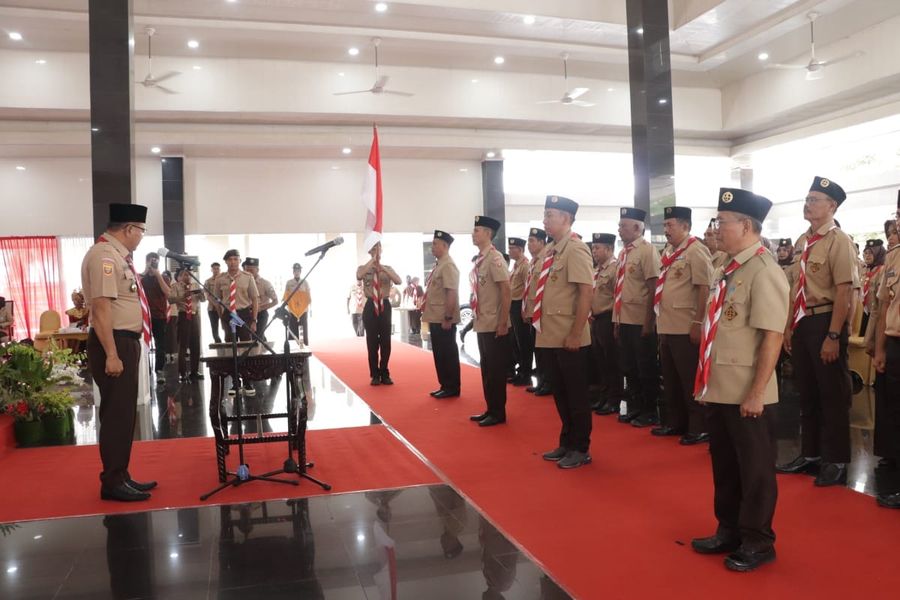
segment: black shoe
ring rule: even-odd
[[[801,456],[791,461],[791,462],[776,466],[776,472],[787,474],[809,473],[815,469],[820,464],[820,458],[809,458]]]
[[[650,426],[658,423],[658,419],[653,415],[641,415],[631,420],[631,425],[634,427],[641,428]]]
[[[878,505],[887,508],[900,509],[900,493],[894,493],[892,494],[879,494],[876,498]]]
[[[394,383],[388,374],[384,374],[380,376],[381,382],[381,383],[385,385],[393,385]]]
[[[636,419],[640,414],[639,412],[627,412],[627,413],[618,417],[618,421],[621,423],[629,423]]]
[[[712,554],[731,553],[737,551],[740,546],[740,541],[736,539],[734,540],[723,539],[716,534],[712,536],[703,538],[696,538],[691,541],[691,545],[694,551],[701,554]]]
[[[575,450],[573,450],[565,454],[567,455],[556,464],[561,469],[573,469],[585,465],[590,464],[592,461],[591,457],[588,453]]]
[[[775,550],[771,549],[760,552],[751,552],[739,549],[725,558],[724,563],[725,567],[732,571],[745,572],[752,571],[763,565],[774,561],[776,557]]]
[[[514,386],[520,387],[523,386],[531,386],[531,376],[518,376],[514,378],[509,382]]]
[[[435,397],[440,393],[443,392],[443,388],[437,390],[435,390],[429,393],[430,396]]]
[[[477,422],[480,427],[488,427],[497,425],[505,423],[507,421],[504,419],[499,419],[491,415],[489,415]]]
[[[549,461],[558,461],[565,457],[569,452],[566,448],[562,447],[558,447],[555,449],[547,452],[541,455],[543,459]]]
[[[377,386],[381,384],[381,380],[380,376],[375,376],[371,378],[370,385],[375,386]]]
[[[651,433],[652,435],[661,437],[682,435],[684,433],[681,429],[668,426],[659,426],[651,429]]]
[[[111,488],[105,488],[101,487],[101,499],[106,500],[113,500],[123,502],[143,501],[148,499],[152,496],[148,493],[143,491],[139,491],[131,487],[127,483],[123,483]]]
[[[847,481],[847,466],[844,464],[828,463],[823,463],[821,467],[819,475],[815,478],[814,485],[821,487],[825,487],[837,485],[846,485]]]
[[[126,482],[128,486],[140,492],[147,492],[157,487],[157,481],[139,482],[135,481],[129,478]]]
[[[534,394],[536,396],[547,396],[552,394],[552,391],[550,387],[546,386],[544,386],[535,391]]]
[[[470,421],[479,422],[483,420],[489,416],[489,413],[485,412],[477,415],[473,415],[469,417]]]
[[[896,459],[892,458],[880,458],[875,469],[876,472],[889,472],[897,470],[898,463]]]
[[[437,399],[442,399],[447,398],[458,397],[460,394],[459,390],[441,390],[436,394],[432,395]]]
[[[620,409],[619,408],[619,403],[610,403],[608,402],[594,412],[599,415],[603,415],[618,414]]]
[[[700,433],[698,434],[688,434],[681,437],[679,441],[680,445],[688,446],[703,443],[709,441],[709,433]]]

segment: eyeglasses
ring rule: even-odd
[[[713,229],[719,229],[722,224],[739,223],[742,221],[738,219],[730,220],[725,220],[716,218],[711,220],[711,225]]]
[[[146,233],[146,227],[142,227],[142,226],[134,224],[130,224],[130,226],[140,230],[142,234],[142,235]]]

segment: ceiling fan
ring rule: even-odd
[[[541,101],[536,104],[548,104],[559,103],[565,105],[570,105],[582,107],[592,107],[596,104],[577,99],[581,96],[588,92],[590,88],[578,87],[565,92],[560,99]],[[569,56],[568,52],[562,54],[564,70],[564,90],[568,90],[567,79],[568,81],[567,64]]]
[[[408,97],[416,95],[409,92],[385,89],[389,80],[389,76],[379,76],[379,69],[378,50],[382,39],[375,37],[372,41],[374,47],[375,57],[375,81],[372,87],[368,89],[334,93],[333,95],[338,96],[368,93],[379,95],[384,94]]]
[[[820,13],[812,12],[806,16],[810,22],[810,59],[808,63],[799,65],[785,64],[778,64],[770,65],[766,68],[789,70],[806,70],[805,78],[809,81],[822,79],[824,76],[824,71],[825,67],[850,59],[862,56],[864,53],[860,51],[842,56],[831,60],[817,60],[815,52],[815,22]]]
[[[154,77],[152,71],[152,39],[156,31],[154,27],[146,27],[144,31],[148,37],[148,74],[143,80],[136,82],[147,88],[153,88],[169,94],[176,94],[177,92],[160,84],[160,83],[180,74],[178,71],[170,71],[158,77]]]

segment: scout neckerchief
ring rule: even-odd
[[[124,258],[135,279],[136,288],[138,293],[142,316],[142,333],[145,344],[149,347],[151,339],[151,322],[149,304],[143,288],[141,279],[137,274],[130,254]],[[110,243],[110,240],[102,234],[97,240],[101,242]]]
[[[530,293],[530,289],[532,281],[532,274],[534,267],[539,259],[539,255],[535,255],[530,261],[524,292],[521,312],[523,319],[526,317],[526,306]]]
[[[669,252],[664,253],[661,259],[661,270],[660,275],[657,280],[654,297],[654,311],[659,317],[661,299],[665,283],[669,269],[680,256],[694,243],[699,239],[695,237],[690,237],[685,245],[673,253]]]
[[[834,224],[823,234],[817,233],[808,239],[804,250],[801,255],[799,269],[798,286],[794,301],[794,315],[792,323],[792,330],[796,328],[803,317],[807,308],[806,301],[806,293],[805,289],[806,283],[806,268],[807,262],[812,246],[838,226]]]
[[[537,332],[541,332],[542,300],[547,280],[557,252],[555,246],[548,253],[543,262],[538,280],[536,291],[535,303],[532,320],[532,324]],[[570,239],[574,240],[578,239],[576,234],[572,233]]]
[[[879,265],[870,269],[865,279],[863,287],[863,306],[866,313],[869,313],[869,292],[871,284],[875,281],[881,270],[883,265]]]
[[[383,309],[383,302],[381,294],[381,290],[380,275],[381,271],[376,263],[374,267],[374,273],[373,292],[374,313],[376,317],[380,315]]]

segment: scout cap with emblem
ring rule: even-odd
[[[526,240],[516,237],[509,237],[508,240],[508,246],[517,246],[521,248],[525,248],[526,244]]]
[[[594,233],[592,236],[592,243],[599,244],[604,244],[614,246],[616,241],[616,237],[614,234],[598,233]]]
[[[692,212],[691,208],[682,206],[669,206],[664,208],[664,218],[667,219],[671,218],[685,220],[690,222],[692,218]]]
[[[835,182],[823,177],[815,176],[809,191],[816,191],[824,193],[831,198],[840,206],[846,198],[846,194],[842,187]]]
[[[446,232],[439,230],[434,230],[434,238],[439,239],[445,241],[448,245],[452,244],[454,240],[453,236]]]
[[[292,267],[293,270],[300,270],[302,267],[300,263],[294,263]]]
[[[495,234],[501,228],[501,223],[497,220],[493,218],[485,216],[475,216],[474,226],[484,227],[492,230]]]
[[[546,232],[542,229],[538,228],[530,228],[529,237],[533,237],[539,240],[543,241],[547,241],[547,236]]]
[[[133,204],[113,203],[109,205],[109,221],[112,223],[146,223],[147,207],[139,204]]]
[[[883,240],[879,239],[870,239],[866,241],[865,246],[866,249],[870,249],[883,246]]]
[[[257,258],[253,258],[247,257],[244,262],[245,267],[246,266],[254,266],[258,267],[259,265],[259,259]]]
[[[553,195],[547,195],[545,202],[545,209],[555,209],[563,211],[575,216],[579,206],[575,201],[565,197]]]
[[[223,258],[223,260],[227,260],[231,257],[240,257],[240,252],[236,249],[229,249],[225,254]]]
[[[779,248],[784,247],[792,247],[792,240],[789,238],[780,238],[779,241],[778,246]]]
[[[767,215],[772,206],[772,202],[766,198],[745,190],[737,188],[720,188],[718,207],[718,211],[727,212],[734,212],[746,215],[762,223]]]
[[[643,222],[646,220],[646,211],[638,208],[632,207],[622,207],[620,210],[620,214],[621,218],[631,219]]]

